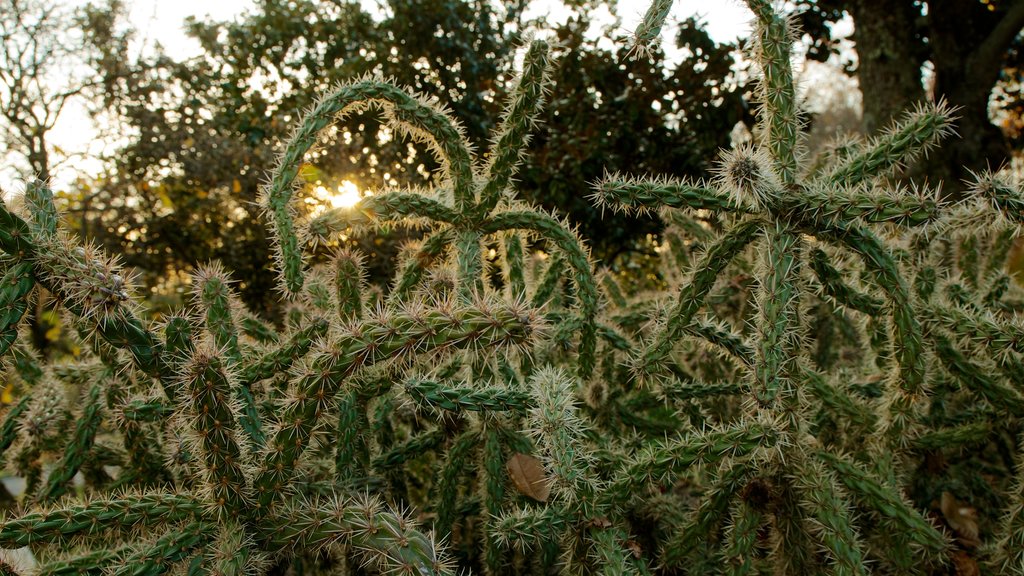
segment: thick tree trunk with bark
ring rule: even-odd
[[[999,3],[994,11],[976,0],[928,0],[926,17],[912,0],[852,0],[849,6],[856,28],[854,37],[859,60],[858,75],[864,98],[864,128],[871,134],[885,128],[892,119],[927,96],[921,82],[921,64],[930,60],[934,70],[933,98],[945,100],[958,109],[957,136],[948,140],[912,173],[925,176],[932,181],[943,181],[946,192],[956,197],[972,171],[999,168],[1008,158],[1009,146],[1002,132],[989,119],[988,102],[1009,46],[1024,25],[1024,0],[1011,0]]]

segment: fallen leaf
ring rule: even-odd
[[[524,495],[540,502],[546,502],[550,494],[550,482],[546,475],[543,465],[537,458],[526,454],[517,453],[511,457],[506,466],[517,490]]]

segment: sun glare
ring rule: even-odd
[[[315,192],[318,199],[329,204],[333,208],[350,208],[356,205],[363,197],[356,184],[348,180],[343,180],[338,185],[335,192],[323,186],[316,186]]]

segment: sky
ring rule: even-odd
[[[253,0],[126,0],[129,22],[136,31],[135,50],[143,50],[158,43],[170,54],[184,58],[199,53],[198,44],[185,35],[183,22],[190,15],[199,19],[230,20],[253,8]],[[68,185],[79,171],[96,172],[101,165],[94,159],[112,149],[113,144],[96,137],[96,126],[83,107],[73,105],[66,110],[52,133],[52,142],[64,152],[76,155],[76,160],[56,169],[55,184],[59,187]],[[717,42],[732,42],[749,35],[751,14],[740,0],[676,0],[662,36],[668,40],[674,33],[676,23],[695,15],[706,24],[709,33]],[[650,0],[618,0],[618,10],[624,31],[632,31],[637,26]],[[557,0],[537,0],[532,10],[537,14],[546,14],[554,21],[565,19],[567,12]],[[7,190],[20,188],[12,170],[0,170],[0,186]],[[373,10],[377,5],[377,0],[361,0],[368,9]],[[607,15],[606,23],[611,21],[611,16]]]

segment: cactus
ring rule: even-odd
[[[631,294],[610,273],[598,274],[570,225],[516,200],[512,183],[545,95],[552,55],[546,42],[531,43],[486,157],[475,158],[458,125],[441,106],[379,78],[364,77],[329,91],[301,120],[261,198],[275,241],[286,318],[279,327],[244,310],[219,264],[196,271],[191,306],[154,324],[132,294],[130,278],[114,260],[64,231],[50,190],[41,182],[28,186],[22,208],[0,204],[0,358],[22,396],[0,416],[0,462],[27,481],[21,503],[0,519],[0,549],[29,547],[41,573],[244,574],[384,572],[444,574],[467,569],[504,573],[940,574],[953,562],[1001,574],[1024,575],[1024,461],[1020,420],[1024,415],[1024,327],[1017,316],[1024,302],[1004,266],[1021,224],[1024,192],[997,174],[979,174],[966,201],[950,205],[925,188],[892,184],[901,168],[952,132],[953,112],[940,103],[922,106],[874,140],[847,143],[805,162],[790,59],[792,24],[763,0],[746,1],[757,21],[750,55],[761,68],[759,141],[721,154],[713,177],[705,181],[613,174],[594,185],[595,204],[628,213],[655,212],[665,221],[664,292]],[[310,218],[299,212],[295,182],[303,158],[330,124],[373,106],[393,129],[429,145],[440,167],[433,188],[377,191],[352,209],[331,209]],[[391,286],[372,286],[358,253],[342,248],[318,265],[308,256],[338,233],[361,233],[410,221],[430,228],[404,255]],[[84,352],[79,358],[42,362],[25,347],[18,327],[39,286],[56,296]],[[638,30],[633,52],[640,57],[657,36],[673,3],[656,1]]]

